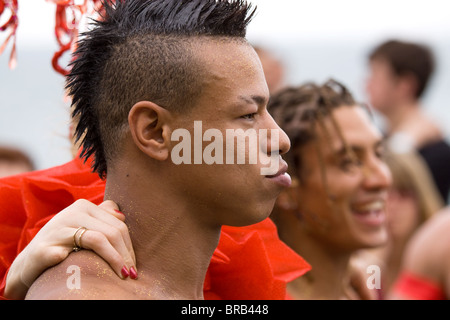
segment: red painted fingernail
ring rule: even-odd
[[[124,279],[128,277],[130,274],[126,266],[123,266],[122,270],[121,268],[121,273]]]
[[[124,215],[125,214],[120,211],[116,209],[114,209],[114,211],[120,214]]]
[[[133,279],[137,279],[138,275],[137,272],[134,267],[131,267],[130,270],[130,278]]]

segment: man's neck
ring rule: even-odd
[[[307,260],[313,266],[312,270],[303,277],[298,278],[289,286],[289,290],[296,288],[301,295],[309,293],[310,297],[303,296],[303,298],[310,299],[317,299],[321,300],[326,299],[346,299],[345,289],[349,284],[346,280],[348,277],[348,268],[350,257],[350,253],[337,253],[323,244],[315,241],[316,239],[303,236],[301,241],[297,241],[298,245],[294,250]],[[304,241],[310,241],[306,244]]]
[[[388,125],[387,135],[392,136],[399,134],[408,137],[411,146],[418,149],[427,144],[438,141],[443,137],[440,127],[429,117],[424,113],[423,109],[418,102],[412,102],[409,104],[405,104],[394,108],[391,114],[387,115]]]
[[[420,104],[415,101],[406,101],[396,105],[389,109],[389,113],[386,113],[385,116],[387,120],[388,126],[388,131],[391,133],[398,131],[403,126],[405,122],[409,120],[411,116],[420,113]]]
[[[351,256],[351,252],[339,252],[320,241],[315,237],[308,234],[297,221],[283,225],[284,231],[280,236],[284,242],[311,264],[312,270],[303,276],[296,279],[288,285],[288,293],[296,299],[340,299],[345,298],[345,292],[344,280],[348,275],[348,264]]]
[[[108,176],[105,193],[105,198],[116,202],[125,216],[136,256],[139,279],[154,295],[158,299],[203,299],[203,284],[209,263],[220,237],[220,226],[205,225],[199,217],[199,210],[195,210],[180,199],[176,199],[171,192],[169,186],[165,186],[163,181],[157,177],[153,180],[143,176],[137,179],[131,173],[129,177],[114,175]]]

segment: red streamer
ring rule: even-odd
[[[85,16],[94,13],[101,5],[101,0],[46,0],[56,5],[55,14],[55,23],[54,32],[59,48],[54,54],[51,62],[55,71],[65,76],[69,71],[68,66],[62,66],[60,60],[64,53],[73,51],[76,45],[79,31],[80,23]],[[0,55],[2,54],[10,41],[13,43],[10,56],[9,66],[12,70],[17,64],[16,51],[16,31],[18,27],[18,0],[0,0],[0,18],[7,17],[6,22],[0,26],[0,32],[8,32],[5,40],[0,46]]]
[[[5,31],[9,32],[6,38],[0,47],[0,56],[3,52],[10,41],[12,41],[12,47],[9,62],[9,68],[14,69],[17,63],[16,50],[16,32],[18,25],[18,18],[17,14],[18,8],[18,0],[0,0],[0,18],[8,13],[10,17],[5,20],[7,21],[0,26],[0,31]]]

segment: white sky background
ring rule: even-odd
[[[412,33],[418,36],[427,38],[431,35],[438,37],[443,36],[441,32],[450,30],[450,1],[446,0],[286,0],[254,0],[250,3],[255,4],[258,8],[256,17],[251,24],[249,30],[249,36],[254,37],[273,38],[285,38],[329,40],[331,35],[335,37],[381,37],[395,33],[408,36]],[[43,41],[53,42],[54,4],[44,0],[19,0],[19,11],[20,25],[19,34],[24,44],[31,45]]]
[[[369,40],[373,43],[395,36],[421,41],[432,42],[446,41],[450,44],[450,0],[254,0],[250,2],[257,6],[257,13],[250,25],[248,31],[248,38],[259,43],[276,44],[291,42],[319,43],[332,42]],[[45,0],[19,0],[19,11],[18,50],[22,47],[50,45],[56,46],[53,32],[54,22],[54,4]],[[0,33],[0,41],[4,38]]]
[[[421,36],[429,37],[430,33],[437,32],[436,36],[441,36],[441,31],[450,31],[450,1],[445,0],[309,0],[254,0],[259,12],[251,27],[251,32],[258,36],[275,37],[295,37],[299,39],[308,39],[315,38],[319,40],[329,40],[331,35],[337,37],[381,37],[388,36],[394,33],[401,35],[411,35],[411,33]]]
[[[284,60],[289,74],[288,81],[297,84],[302,81],[311,79],[321,81],[330,76],[336,77],[348,85],[358,98],[365,97],[363,92],[367,52],[377,43],[391,37],[408,38],[429,43],[437,48],[440,61],[440,71],[429,94],[429,108],[446,130],[450,130],[450,113],[446,102],[450,100],[450,0],[258,0],[252,0],[258,7],[257,14],[249,26],[248,37],[251,42],[269,47]],[[62,110],[62,77],[53,70],[50,63],[53,53],[57,48],[53,30],[55,5],[45,0],[19,0],[19,28],[17,32],[18,67],[10,71],[7,66],[11,45],[7,47],[0,59],[0,144],[5,141],[24,146],[30,149],[40,169],[58,164],[70,159],[67,146],[54,148],[58,143],[49,140],[65,139],[68,113]],[[31,107],[24,107],[30,102],[43,105],[41,109],[53,107],[45,116],[43,111],[36,110],[27,118],[23,115],[28,114]],[[19,96],[9,96],[17,87],[21,88]],[[42,60],[33,60],[33,52],[39,52]],[[0,45],[5,38],[5,33],[0,33]],[[13,107],[11,101],[17,102],[18,107]],[[24,88],[28,80],[32,85]],[[15,119],[20,119],[20,123],[15,123]]]
[[[374,47],[383,41],[393,38],[423,43],[430,46],[434,51],[437,62],[437,69],[425,94],[424,99],[425,110],[438,121],[450,138],[450,107],[447,103],[450,99],[450,0],[272,0],[254,0],[258,13],[249,27],[248,36],[250,40],[271,50],[286,64],[289,83],[295,84],[311,80],[320,82],[332,77],[341,81],[348,86],[358,100],[367,101],[365,86],[367,74],[367,56]]]

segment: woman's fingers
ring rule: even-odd
[[[136,270],[136,263],[135,256],[128,229],[125,223],[123,214],[113,211],[117,206],[113,201],[107,201],[98,206],[90,203],[82,203],[84,214],[78,225],[73,226],[72,230],[72,244],[75,240],[75,245],[83,248],[92,250],[108,262],[119,276],[124,276],[128,270],[132,278],[135,278]],[[87,230],[83,230],[76,226],[84,227]]]
[[[108,200],[97,206],[94,205],[89,208],[89,214],[100,222],[101,221],[111,226],[111,230],[105,227],[98,231],[102,232],[129,264],[128,266],[136,265],[136,261],[134,252],[128,228],[124,222],[125,216],[116,209],[117,205],[113,202]],[[121,246],[123,241],[125,248]],[[117,215],[120,219],[116,218]],[[92,226],[95,226],[93,222]],[[90,229],[95,229],[94,227]]]
[[[107,234],[96,230],[87,229],[82,238],[82,244],[83,248],[93,250],[107,262],[118,276],[124,279],[129,276],[133,279],[137,279],[137,273],[133,261],[128,260],[120,253],[125,247],[123,241],[120,245],[119,234],[112,234],[116,231]]]
[[[109,263],[114,270],[119,276],[123,276],[122,268],[125,266],[127,270],[136,270],[136,260],[128,229],[125,223],[125,217],[118,209],[118,205],[109,199],[98,206],[86,200],[82,199],[77,201],[69,207],[65,209],[65,214],[60,217],[59,225],[64,227],[71,226],[69,234],[65,233],[65,241],[70,248],[70,250],[76,245],[80,246],[79,239],[81,239],[81,247],[92,250]],[[87,228],[87,231],[77,230],[81,227]],[[99,232],[103,237],[98,234]]]

